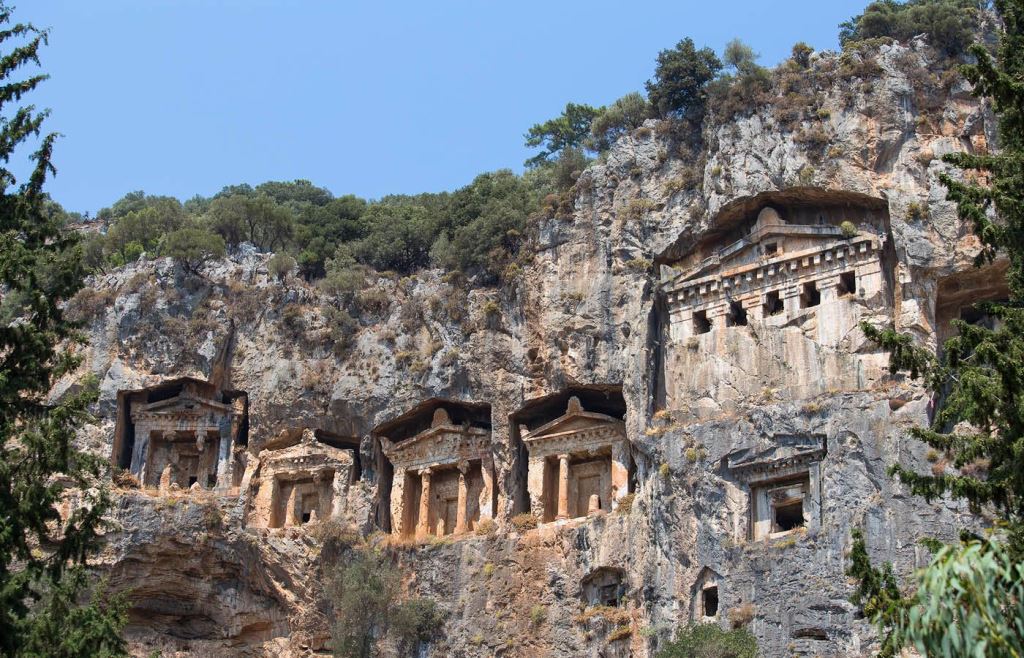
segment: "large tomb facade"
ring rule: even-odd
[[[194,486],[219,491],[227,491],[238,484],[242,469],[240,453],[247,439],[247,399],[244,393],[219,391],[210,383],[195,379],[183,378],[140,390],[120,392],[118,398],[118,416],[112,460],[114,464],[129,470],[143,487],[188,489]]]
[[[430,411],[430,425],[405,438],[396,438],[402,434],[402,423],[390,425],[386,431],[395,430],[396,440],[378,433],[384,454],[393,469],[390,492],[391,530],[396,535],[421,538],[431,535],[440,536],[464,533],[475,529],[481,520],[493,518],[496,495],[489,423],[485,428],[471,421],[472,414],[465,414],[459,403],[449,402],[420,409],[419,414]],[[404,419],[413,424],[417,422],[414,416]],[[452,420],[456,414],[461,420]]]
[[[664,259],[661,284],[667,313],[663,394],[670,408],[680,408],[696,397],[719,402],[754,394],[766,388],[776,388],[787,397],[807,397],[833,389],[861,389],[885,373],[885,358],[865,342],[858,326],[863,319],[881,322],[891,319],[893,287],[887,211],[880,200],[842,196],[836,199],[823,192],[808,199],[767,198],[743,206],[718,222],[722,225],[679,257]]]
[[[344,511],[349,485],[358,478],[357,459],[358,445],[352,446],[327,433],[306,428],[297,437],[295,432],[286,432],[277,440],[264,445],[258,456],[259,465],[250,481],[250,488],[254,493],[248,515],[249,527],[280,528],[292,527],[339,517]]]
[[[616,508],[619,500],[628,493],[630,454],[623,420],[607,414],[585,410],[578,396],[569,398],[563,414],[533,429],[523,426],[519,427],[519,436],[528,453],[527,487],[532,511],[543,522],[582,517],[600,511],[610,512]]]

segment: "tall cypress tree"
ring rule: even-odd
[[[54,382],[78,367],[73,348],[83,342],[83,335],[62,313],[63,304],[82,286],[84,274],[79,243],[62,225],[60,214],[53,212],[43,188],[54,169],[51,160],[56,135],[42,132],[47,113],[20,102],[48,76],[20,74],[40,64],[38,53],[48,34],[27,23],[12,23],[12,10],[0,1],[0,656],[123,656],[125,646],[119,635],[125,609],[120,599],[88,603],[89,580],[83,568],[88,554],[97,544],[97,533],[108,501],[102,490],[93,488],[101,467],[100,461],[73,448],[73,438],[95,396],[94,385],[55,402],[49,398]],[[63,519],[58,509],[70,487],[80,492],[76,511]],[[30,171],[26,181],[19,183],[8,162],[29,157]],[[21,155],[28,145],[36,145],[33,153]]]
[[[913,378],[922,377],[928,390],[941,402],[931,427],[912,429],[911,435],[946,456],[955,469],[944,473],[923,474],[896,463],[889,470],[914,492],[930,501],[947,495],[966,502],[974,512],[986,510],[999,517],[998,531],[988,540],[965,532],[960,544],[949,546],[925,539],[925,543],[938,554],[929,567],[917,577],[917,594],[902,596],[890,564],[880,569],[871,566],[861,534],[855,533],[849,573],[861,581],[854,599],[883,630],[882,655],[893,655],[908,643],[929,655],[965,656],[969,655],[1018,656],[1024,647],[1024,603],[1020,599],[1020,584],[1024,574],[1024,0],[994,0],[1002,25],[995,57],[978,44],[970,49],[977,62],[961,68],[977,97],[987,100],[998,118],[999,150],[992,153],[956,153],[943,158],[967,174],[961,181],[944,174],[941,178],[962,219],[971,223],[983,247],[974,264],[982,266],[1004,258],[1008,260],[1009,301],[983,304],[981,309],[997,320],[994,330],[954,320],[958,335],[944,343],[941,358],[915,344],[910,336],[863,325],[866,334],[891,351],[891,371],[908,371]]]

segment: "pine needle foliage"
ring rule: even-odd
[[[980,267],[1004,258],[1008,261],[1009,301],[983,303],[980,309],[997,320],[994,329],[954,320],[958,335],[944,344],[940,357],[916,344],[910,336],[864,324],[865,334],[890,351],[890,370],[921,378],[940,404],[930,427],[911,429],[911,435],[947,457],[954,468],[945,472],[924,474],[896,463],[889,470],[914,492],[929,501],[945,496],[966,502],[974,512],[988,511],[999,518],[997,540],[985,540],[966,532],[958,546],[944,546],[935,540],[922,540],[937,555],[927,569],[917,575],[915,595],[902,596],[890,565],[877,569],[870,564],[863,536],[855,532],[849,572],[861,583],[853,599],[882,630],[882,656],[896,655],[902,647],[912,645],[932,656],[1018,656],[1024,621],[1011,591],[1001,585],[1011,582],[1024,559],[1024,28],[1024,0],[996,0],[995,7],[1003,25],[995,57],[978,44],[969,50],[977,62],[961,68],[976,96],[988,100],[999,120],[1000,150],[996,153],[956,153],[943,158],[967,174],[959,180],[944,174],[941,179],[963,219],[971,223],[983,246],[975,262]],[[987,574],[993,599],[1007,601],[1006,614],[992,617],[977,598],[965,597],[959,605],[936,608],[928,599],[932,594],[968,586]],[[991,561],[989,571],[974,573],[983,558]],[[1017,636],[1017,645],[990,639]]]
[[[26,23],[12,23],[12,10],[0,1],[0,656],[112,656],[125,654],[119,630],[123,622],[124,602],[115,596],[102,603],[84,603],[90,584],[83,570],[88,553],[96,546],[107,499],[102,489],[90,488],[101,470],[99,461],[74,449],[73,438],[95,396],[95,385],[85,386],[55,403],[47,397],[56,380],[77,368],[78,360],[67,346],[83,342],[77,327],[63,316],[62,305],[82,286],[81,246],[61,225],[60,215],[46,211],[45,181],[55,172],[51,159],[56,135],[42,133],[47,112],[19,102],[47,78],[43,73],[18,78],[23,69],[39,65],[39,52],[48,34]],[[20,185],[8,164],[27,141],[39,144],[30,156],[31,170],[26,181]],[[58,510],[68,486],[84,491],[75,512],[63,520]]]

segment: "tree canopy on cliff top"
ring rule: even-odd
[[[99,471],[99,461],[73,448],[73,437],[96,393],[87,388],[55,402],[47,398],[56,380],[74,370],[79,362],[67,346],[81,344],[83,338],[62,314],[62,306],[81,286],[84,273],[79,244],[61,226],[60,215],[49,212],[44,185],[54,170],[50,160],[56,136],[41,132],[47,113],[19,102],[47,77],[41,73],[18,78],[19,71],[39,62],[38,54],[48,35],[27,23],[12,23],[12,10],[0,2],[0,213],[0,654],[7,656],[112,656],[125,654],[119,631],[124,619],[121,600],[81,604],[89,583],[82,569],[89,551],[96,546],[98,529],[108,501],[102,491],[89,493]],[[19,146],[38,139],[28,179],[20,185],[6,163],[17,156]],[[58,511],[68,484],[79,489],[78,506],[65,520]]]

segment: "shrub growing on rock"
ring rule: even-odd
[[[717,624],[700,624],[681,629],[674,641],[658,652],[657,658],[758,658],[758,648],[754,636],[746,629],[722,630]]]

